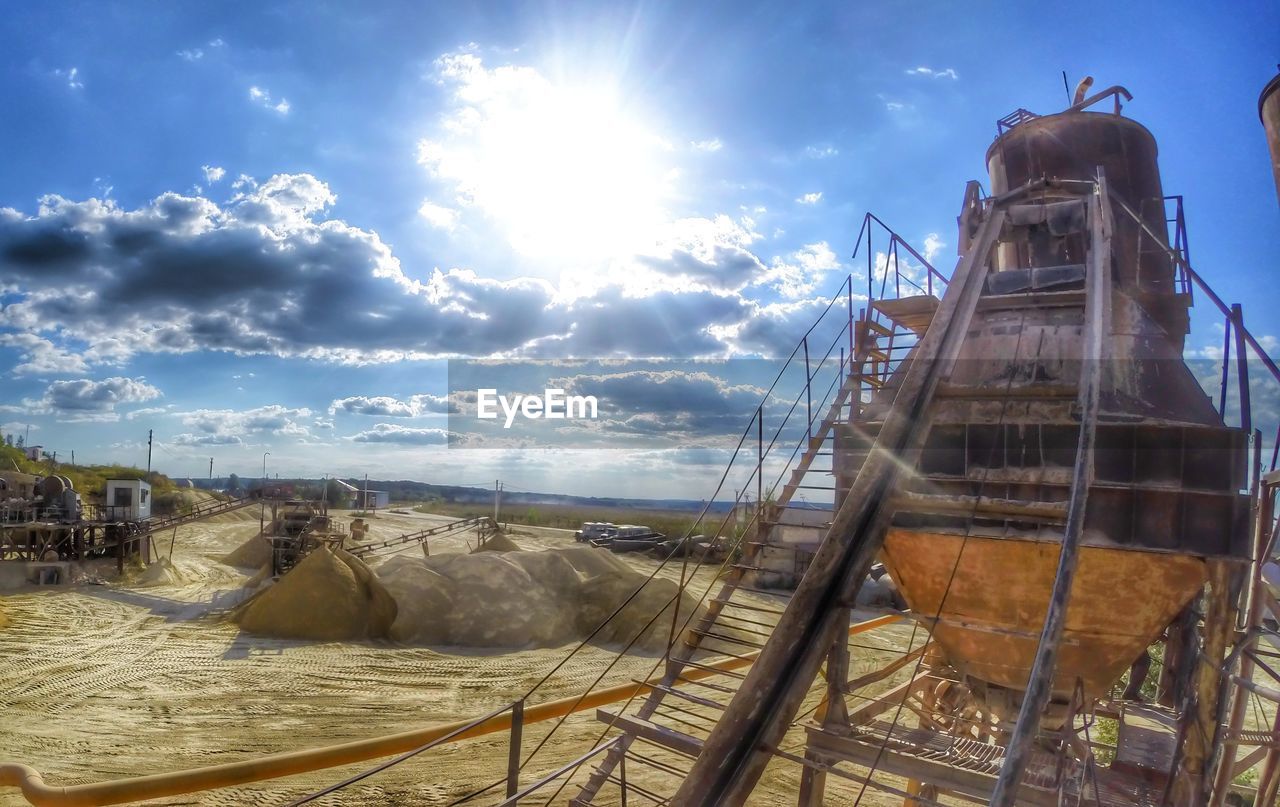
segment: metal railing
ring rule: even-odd
[[[940,297],[948,282],[947,278],[895,231],[869,211],[864,217],[851,258],[856,261],[865,244],[867,288],[867,307],[859,312],[854,352],[869,357],[864,366],[850,370],[863,373],[865,383],[856,396],[860,405],[868,403],[877,390],[887,384],[919,339],[913,331],[900,327],[886,316],[877,303],[883,301],[913,297]],[[887,242],[883,252],[877,254],[874,244],[878,243],[877,234]],[[902,256],[900,249],[919,262],[917,267],[912,267]],[[859,352],[858,340],[867,340],[867,351]]]
[[[444,735],[353,776],[289,803],[288,807],[298,807],[339,791],[411,759],[438,746],[449,743],[484,724],[510,711],[509,745],[508,764],[505,778],[508,800],[504,804],[515,802],[510,798],[515,795],[519,785],[520,757],[523,732],[524,699],[522,698],[458,727]],[[474,794],[470,798],[492,789],[495,785],[490,786]]]
[[[624,736],[618,736],[595,746],[587,752],[554,770],[518,792],[508,791],[506,799],[494,807],[515,807],[520,800],[565,777],[571,778],[583,765],[600,754],[621,746],[624,741]],[[625,762],[626,757],[624,753],[619,762],[616,780],[619,787],[619,807],[628,807],[628,787]]]
[[[851,258],[856,259],[865,239],[867,267],[867,299],[888,299],[888,282],[890,266],[894,275],[893,298],[903,297],[902,286],[904,281],[919,294],[935,296],[935,283],[940,294],[949,280],[932,266],[930,262],[897,233],[871,212],[864,215]],[[899,257],[899,247],[919,262],[926,273],[923,286],[913,280],[909,273],[904,275]],[[885,259],[883,267],[878,266],[878,258],[873,245],[873,237],[878,229],[888,240],[883,252]],[[875,282],[878,274],[881,288],[876,293]],[[907,296],[914,296],[909,292]]]

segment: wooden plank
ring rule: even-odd
[[[871,303],[872,308],[879,311],[891,320],[919,334],[925,333],[933,319],[940,303],[937,297],[926,295],[877,300]]]
[[[905,654],[879,670],[861,676],[847,683],[844,688],[844,692],[851,694],[868,685],[885,679],[904,667],[922,655],[932,646],[931,642]]]
[[[597,710],[597,718],[600,722],[620,728],[628,734],[639,737],[689,757],[696,758],[701,754],[703,747],[702,741],[692,736],[632,715],[617,714],[602,708]]]
[[[1258,747],[1243,757],[1239,758],[1231,769],[1231,778],[1233,779],[1247,771],[1266,757],[1270,749],[1265,746]]]
[[[724,705],[716,701],[686,692],[675,687],[635,680],[634,682],[648,689],[661,691],[666,694],[706,707],[722,711]]]
[[[864,724],[902,703],[909,695],[915,682],[914,678],[898,685],[878,696],[874,700],[855,709],[849,714],[848,722],[851,727],[856,727]]]
[[[839,736],[810,726],[807,730],[809,748],[821,754],[865,767],[875,766],[876,770],[889,774],[930,783],[944,790],[952,791],[983,802],[990,798],[997,779],[991,774],[959,767],[946,762],[897,752],[853,736]],[[1019,804],[1040,805],[1057,807],[1057,793],[1043,789],[1024,786],[1018,792]]]
[[[1171,772],[1177,745],[1177,719],[1172,710],[1158,707],[1126,704],[1122,712],[1118,733],[1114,767],[1130,769],[1135,772],[1147,771],[1166,776]]]

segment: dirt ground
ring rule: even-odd
[[[148,586],[127,580],[18,591],[2,598],[2,605],[12,622],[0,635],[0,760],[23,762],[41,771],[49,785],[72,784],[183,769],[354,740],[482,715],[524,693],[573,647],[503,652],[397,646],[389,643],[316,643],[255,638],[220,618],[237,601],[249,573],[219,563],[222,556],[258,531],[256,509],[178,529],[172,559],[182,579],[176,584]],[[444,804],[503,777],[508,751],[505,733],[436,748],[323,800],[323,804]],[[281,803],[307,794],[370,767],[371,763],[153,802],[163,804]],[[571,717],[526,769],[526,782],[592,748],[603,728],[589,711]],[[551,679],[531,702],[580,694],[617,655],[609,649],[588,646]],[[782,762],[771,767],[755,804],[795,804],[799,766]],[[371,521],[370,539],[391,537],[448,520],[424,514],[383,512]],[[572,545],[570,532],[520,527],[513,538],[527,549]],[[603,686],[649,675],[655,658],[627,656],[606,677]],[[431,554],[468,551],[468,536],[431,541]],[[547,734],[550,722],[526,727],[525,754]],[[0,790],[0,804],[26,804],[15,789]],[[900,642],[906,634],[896,629],[877,641]],[[157,540],[160,553],[168,555],[170,534]],[[699,594],[711,575],[708,568],[694,585]],[[628,558],[648,573],[655,561]],[[570,786],[557,801],[562,804],[575,790]]]

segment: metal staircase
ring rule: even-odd
[[[760,590],[743,584],[747,575],[766,571],[755,559],[786,545],[771,538],[776,521],[768,507],[760,508],[755,535],[695,625],[684,632],[667,657],[664,677],[633,710],[598,710],[598,719],[624,732],[580,789],[573,804],[590,805],[606,784],[622,784],[617,769],[630,764],[627,788],[654,804],[743,803],[769,760],[779,755],[805,764],[800,803],[818,805],[833,752],[822,763],[783,752],[780,747],[815,685],[826,689],[808,744],[847,734],[851,725],[869,725],[879,712],[865,707],[853,719],[845,699],[865,682],[849,681],[850,610],[896,512],[939,513],[1058,524],[1063,531],[1063,558],[1029,691],[1011,740],[984,781],[987,793],[1006,800],[1019,784],[1000,773],[1025,768],[1052,679],[1092,471],[1092,444],[1098,406],[1109,282],[1108,217],[1101,190],[1081,199],[1090,236],[1087,291],[1074,296],[1087,337],[1087,368],[1076,391],[1079,415],[1077,462],[1065,502],[982,495],[941,495],[898,482],[904,469],[917,467],[931,428],[935,395],[956,395],[946,384],[985,289],[996,246],[1011,233],[1007,210],[1024,199],[986,200],[970,244],[942,298],[923,295],[875,299],[849,327],[853,342],[849,369],[825,415],[802,444],[804,451],[775,501],[784,508],[801,489],[818,456],[845,454],[827,470],[838,482],[832,489],[838,508],[803,580],[782,609],[759,603]],[[686,668],[705,669],[705,655],[752,658],[750,670],[707,681],[681,675]],[[668,788],[635,787],[639,765],[668,782]],[[855,431],[859,439],[835,445],[834,436]],[[919,650],[891,667],[890,673],[921,655]],[[898,703],[911,698],[910,688],[899,687]],[[826,684],[818,679],[824,661]]]
[[[841,346],[836,377],[817,408],[824,413],[815,421],[811,414],[804,433],[789,457],[786,479],[770,498],[763,487],[765,448],[762,419],[755,420],[759,449],[754,476],[761,491],[755,513],[741,542],[741,558],[725,567],[716,593],[706,601],[706,610],[680,637],[668,654],[661,683],[647,685],[648,694],[631,710],[598,709],[597,719],[623,731],[573,799],[574,805],[590,805],[605,785],[622,783],[618,770],[631,762],[633,772],[625,787],[650,803],[666,803],[667,799],[635,784],[636,763],[667,777],[681,780],[745,675],[730,671],[715,671],[715,681],[704,677],[712,668],[703,661],[709,655],[751,660],[761,652],[789,598],[788,592],[763,587],[773,568],[760,564],[772,554],[795,554],[805,550],[779,536],[795,497],[807,491],[826,491],[837,504],[848,491],[821,482],[837,479],[834,462],[836,430],[854,419],[903,367],[924,329],[914,320],[898,321],[892,316],[901,310],[934,312],[939,301],[928,292],[946,287],[946,279],[874,216],[866,216],[858,240],[860,247],[865,234],[869,252],[871,231],[876,223],[890,234],[890,250],[879,265],[868,262],[868,290],[891,296],[874,299],[853,318],[852,275],[836,297],[846,296],[847,319],[834,341],[847,342],[848,352]],[[928,289],[902,276],[896,249],[904,245],[927,271]],[[803,395],[810,411],[816,373],[808,357],[813,328],[798,348],[806,358]],[[909,296],[898,297],[905,279]],[[812,531],[825,534],[827,526],[818,526]],[[777,434],[767,448],[774,449]]]

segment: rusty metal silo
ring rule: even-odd
[[[1008,211],[979,304],[966,332],[944,399],[936,403],[917,476],[906,484],[908,502],[988,496],[1020,504],[1026,512],[1067,501],[1080,421],[1075,391],[1087,371],[1081,311],[1091,246],[1078,216],[1103,170],[1115,210],[1107,254],[1110,278],[1105,374],[1081,564],[1053,692],[1065,700],[1078,680],[1092,696],[1110,686],[1192,598],[1205,581],[1205,558],[1243,556],[1249,503],[1242,498],[1246,433],[1226,426],[1183,355],[1191,296],[1173,261],[1168,206],[1161,181],[1155,139],[1144,126],[1119,114],[1075,108],[1042,117],[1020,111],[1001,123],[999,135],[986,154],[992,197],[984,203]],[[1055,525],[1004,513],[972,514],[899,511],[886,537],[882,557],[913,611],[940,615],[931,633],[951,664],[995,704],[999,689],[1014,703],[1027,678],[1059,556]],[[874,423],[892,407],[896,392],[892,380],[862,416]],[[960,243],[970,243],[972,220],[961,216]],[[889,314],[919,301],[878,303]]]
[[[1264,87],[1259,100],[1259,114],[1267,137],[1274,177],[1277,187],[1278,200],[1280,200],[1280,73]]]

